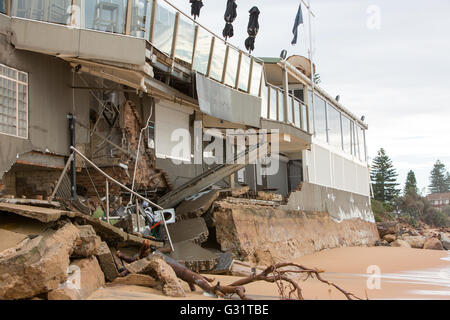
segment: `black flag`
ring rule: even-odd
[[[298,28],[303,22],[302,8],[301,3],[300,3],[297,15],[295,21],[293,30],[294,38],[291,44],[293,45],[297,44],[298,34]]]

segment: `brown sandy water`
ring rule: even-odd
[[[353,293],[362,298],[377,299],[450,299],[450,253],[446,251],[439,251],[403,248],[378,247],[368,248],[355,247],[326,250],[315,254],[302,257],[293,261],[309,268],[317,268],[325,271],[323,278],[336,284],[346,290]],[[156,290],[147,288],[126,286],[122,287],[108,288],[101,289],[92,295],[90,299],[123,300],[152,300],[169,299]],[[343,295],[335,289],[317,281],[311,279],[301,283],[303,294],[306,299],[334,300],[345,299]],[[279,296],[276,285],[263,282],[258,282],[246,286],[248,295],[255,299],[275,299]],[[212,299],[200,292],[188,293],[187,299],[197,300]],[[231,283],[240,278],[227,276],[217,276],[216,279],[224,285]],[[372,270],[381,271],[375,275],[370,272],[369,266]]]

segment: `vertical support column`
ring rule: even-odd
[[[72,200],[74,200],[77,198],[76,187],[76,156],[74,155],[71,162],[71,192]],[[72,113],[68,113],[67,117],[69,121],[70,143],[70,147],[76,148],[75,147],[75,117]],[[73,153],[73,151],[70,152]]]
[[[12,11],[11,13],[12,6],[10,5],[12,5],[11,2],[13,0],[6,0],[6,15],[11,16]]]
[[[228,44],[226,47],[225,58],[223,69],[222,77],[221,79],[221,83],[224,84],[225,82],[226,74],[228,63],[229,52],[230,48]]]
[[[134,0],[128,0],[127,5],[126,12],[125,29],[125,33],[126,35],[130,35],[131,31],[132,10]]]
[[[238,66],[236,78],[236,82],[235,89],[238,90],[239,88],[240,72],[241,71],[242,57],[243,53],[241,51],[239,55]]]
[[[211,69],[212,60],[214,52],[215,37],[212,37],[211,42],[210,52],[209,57],[207,69],[207,77],[210,77],[210,73]]]
[[[230,175],[229,179],[230,179],[229,183],[230,187],[230,189],[234,189],[235,187],[235,174],[231,174],[233,175]]]
[[[176,50],[177,39],[178,33],[179,24],[180,16],[180,12],[176,12],[176,16],[175,21],[174,30],[172,42],[171,53],[170,55],[172,59],[174,58]]]
[[[154,36],[154,28],[156,16],[157,4],[157,0],[153,0],[152,8],[152,12],[150,26],[150,31],[149,42],[153,44]]]
[[[199,30],[199,26],[197,25],[196,24],[195,29],[194,37],[193,50],[191,64],[191,70],[193,70],[194,66],[195,57],[196,53],[197,45]]]
[[[310,107],[311,107],[310,103],[309,94],[309,90],[307,85],[304,85],[304,104],[306,108],[307,132],[310,133],[311,133],[312,125],[310,122]]]
[[[251,59],[250,62],[249,78],[248,82],[247,91],[250,95],[252,82],[253,73],[253,69],[254,59]]]
[[[288,75],[286,65],[284,65],[283,72],[283,80],[282,78],[284,93],[283,99],[284,101],[284,109],[285,121],[287,124],[288,120],[288,106],[289,98],[288,100],[289,94]],[[293,115],[291,112],[291,117],[294,121]]]
[[[109,182],[107,178],[106,181],[106,214],[107,222],[109,225],[110,221],[110,210],[109,193]]]

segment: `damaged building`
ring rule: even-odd
[[[223,260],[238,259],[261,265],[286,257],[299,256],[328,248],[357,245],[371,245],[379,238],[370,206],[370,184],[366,144],[367,125],[311,81],[312,68],[309,60],[300,56],[285,58],[256,58],[226,42],[164,0],[130,0],[118,1],[56,0],[38,1],[0,0],[0,192],[1,212],[16,212],[16,204],[41,207],[55,202],[90,219],[98,219],[136,236],[165,241],[174,259],[197,271],[213,272]],[[259,161],[251,162],[252,153],[265,155]],[[164,211],[159,219],[153,219],[158,211]]]

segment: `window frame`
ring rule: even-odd
[[[18,74],[16,79],[11,78],[0,73],[0,79],[5,79],[9,81],[13,81],[15,84],[15,101],[16,123],[16,134],[5,133],[0,130],[0,134],[25,140],[29,140],[29,74],[27,73],[0,63],[0,66],[14,71]],[[24,136],[20,136],[19,133],[19,84],[23,85],[26,89],[26,97],[25,101],[26,107],[26,127],[25,125],[26,135]],[[19,81],[19,75],[21,74],[26,75],[27,82]]]

